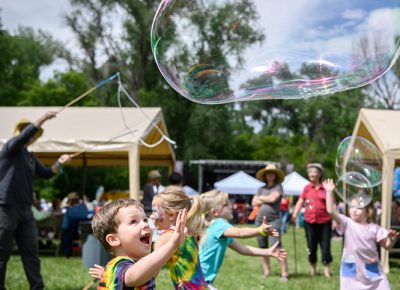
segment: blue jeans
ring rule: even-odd
[[[287,228],[286,228],[289,215],[289,212],[287,211],[280,211],[280,217],[281,231],[282,233],[286,233],[287,232]]]

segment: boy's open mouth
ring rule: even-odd
[[[140,237],[140,240],[141,242],[146,244],[146,245],[150,244],[150,233],[147,233],[143,235]]]

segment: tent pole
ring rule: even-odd
[[[391,225],[391,214],[392,192],[393,187],[394,161],[394,157],[388,152],[384,155],[383,174],[384,177],[382,183],[382,209],[381,222],[381,226],[387,229],[389,229]],[[383,268],[385,273],[388,273],[390,269],[389,266],[389,252],[381,246],[381,264]]]
[[[141,199],[140,192],[140,159],[140,154],[139,149],[138,142],[135,142],[129,151],[129,181],[130,197],[134,199],[139,200]]]
[[[198,191],[200,195],[203,191],[203,167],[200,163],[199,165],[198,168]]]

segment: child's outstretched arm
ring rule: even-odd
[[[187,210],[185,209],[182,211],[180,211],[177,217],[175,229],[173,233],[171,233],[169,240],[161,246],[160,246],[151,253],[137,261],[134,265],[127,270],[125,274],[125,285],[129,287],[137,286],[142,285],[151,279],[151,278],[156,276],[163,266],[170,258],[173,254],[179,247],[185,239],[187,232],[187,228],[185,227],[187,218]]]
[[[387,250],[391,250],[396,242],[397,238],[398,238],[400,233],[396,231],[391,229],[390,231],[389,229],[389,233],[387,238],[379,242],[380,246],[381,246]]]
[[[239,238],[249,238],[259,236],[265,236],[270,235],[275,236],[279,236],[279,232],[273,228],[272,227],[272,226],[267,224],[267,220],[265,216],[264,215],[262,224],[258,227],[257,228],[249,227],[245,227],[241,228],[233,226],[225,230],[223,235],[224,237]]]
[[[328,214],[338,223],[340,223],[340,219],[338,214],[335,212],[334,207],[333,196],[333,192],[335,188],[335,185],[332,179],[328,179],[324,181],[323,182],[323,186],[326,191],[326,206]]]
[[[277,259],[282,261],[283,260],[287,257],[287,254],[285,250],[281,248],[278,248],[279,242],[276,242],[272,247],[265,249],[240,244],[239,242],[235,240],[229,246],[230,248],[243,255],[252,256],[269,256],[277,258]]]

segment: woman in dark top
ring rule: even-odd
[[[310,267],[311,265],[310,272],[313,277],[316,274],[317,250],[319,243],[322,254],[322,262],[324,266],[324,275],[329,278],[331,277],[330,264],[332,262],[331,247],[331,240],[332,220],[326,209],[326,193],[322,184],[323,172],[323,168],[321,164],[317,163],[312,163],[307,165],[307,170],[310,183],[304,188],[303,192],[300,196],[292,216],[292,220],[296,220],[298,213],[303,206],[305,207],[305,213],[304,217],[305,223],[305,230],[308,248]]]
[[[266,185],[258,190],[257,194],[253,197],[252,204],[254,206],[259,206],[259,210],[255,222],[257,226],[261,226],[264,216],[267,220],[267,223],[273,226],[278,231],[280,231],[280,218],[279,220],[280,205],[283,194],[283,190],[281,184],[284,178],[284,173],[273,164],[269,164],[268,166],[258,171],[256,175],[256,178],[266,183]],[[266,248],[279,241],[280,242],[280,237],[266,236],[258,236],[257,240],[260,248]],[[287,263],[286,259],[280,262],[281,270],[281,277],[282,281],[287,281],[288,277]],[[268,277],[270,273],[269,257],[262,257],[262,262],[264,274],[264,277]]]

